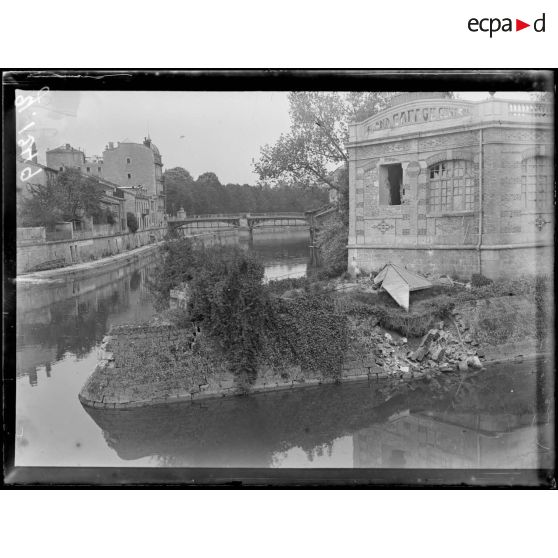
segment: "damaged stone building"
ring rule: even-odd
[[[349,142],[350,210],[348,262],[356,265],[364,272],[376,271],[389,261],[420,273],[446,274],[468,280],[474,272],[493,278],[511,275],[553,273],[554,166],[553,119],[551,104],[547,103],[503,100],[488,94],[486,100],[475,102],[449,98],[444,94],[405,93],[396,97],[388,108],[366,120],[351,125]]]

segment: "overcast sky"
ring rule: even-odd
[[[260,147],[267,143],[274,143],[281,133],[289,130],[288,100],[286,92],[179,92],[52,91],[42,97],[40,105],[34,105],[33,127],[27,130],[35,136],[40,162],[45,162],[45,151],[66,143],[84,149],[87,155],[100,155],[109,141],[141,142],[148,133],[160,150],[165,168],[184,167],[196,178],[199,174],[209,171],[215,172],[222,183],[234,182],[255,184],[257,178],[252,169],[251,161],[258,158]],[[489,97],[487,92],[461,93],[459,98],[477,101]],[[530,99],[527,93],[496,93],[497,97]]]

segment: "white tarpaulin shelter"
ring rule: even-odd
[[[425,278],[400,266],[390,263],[385,266],[374,279],[374,283],[381,286],[384,290],[388,292],[397,303],[408,311],[409,307],[410,292],[427,288],[432,287],[432,283]]]

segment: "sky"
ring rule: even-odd
[[[51,90],[41,97],[40,102],[33,105],[32,112],[25,111],[18,122],[18,130],[32,121],[33,125],[27,131],[35,137],[39,162],[45,163],[45,151],[67,143],[77,148],[82,148],[88,156],[100,155],[109,141],[141,142],[148,133],[161,152],[165,169],[180,166],[188,170],[195,178],[205,172],[214,172],[222,183],[241,183],[256,184],[258,176],[253,172],[252,160],[258,158],[261,146],[274,143],[281,133],[288,132],[290,125],[287,92],[240,92],[66,91]],[[479,101],[488,97],[488,92],[459,92],[459,98],[466,100]],[[496,93],[496,98],[530,99],[528,92],[507,93]],[[32,96],[35,92],[19,92]]]

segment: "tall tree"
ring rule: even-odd
[[[348,164],[348,155],[345,146],[348,140],[348,125],[351,120],[361,120],[384,108],[394,93],[376,92],[353,92],[349,93],[329,92],[291,92],[289,96],[291,127],[289,133],[281,135],[275,144],[263,146],[259,160],[253,165],[262,183],[273,183],[280,180],[294,186],[306,188],[317,185],[324,185],[344,195],[348,189],[348,173],[340,173],[333,177],[332,171],[340,166]]]
[[[38,184],[30,186],[30,196],[22,201],[21,219],[24,226],[50,226],[59,221],[79,220],[85,217],[99,218],[104,216],[105,211],[101,203],[104,190],[96,178],[83,175],[78,169],[72,168],[59,172],[55,180],[49,182],[45,185]]]
[[[194,179],[187,170],[180,167],[177,167],[165,170],[164,177],[166,196],[166,208],[168,213],[175,214],[179,211],[182,206],[186,210],[191,204],[191,198],[190,194]]]

